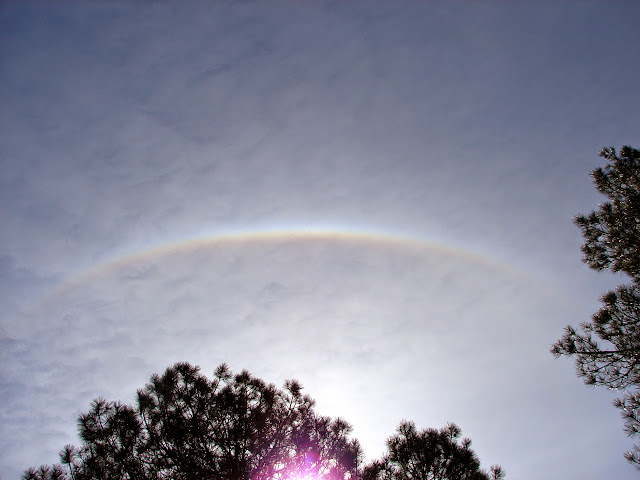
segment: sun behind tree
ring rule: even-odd
[[[185,363],[179,363],[167,369],[163,375],[153,375],[149,383],[138,391],[136,407],[96,398],[92,403],[90,411],[80,416],[77,423],[82,444],[79,448],[67,444],[60,454],[61,465],[32,467],[23,474],[23,480],[206,480],[449,480],[484,480],[502,478],[501,468],[493,467],[491,476],[483,471],[467,439],[458,444],[459,428],[452,424],[439,431],[433,429],[417,432],[413,423],[404,422],[388,443],[389,453],[383,460],[371,462],[359,476],[358,468],[363,456],[359,443],[350,437],[351,427],[345,420],[316,415],[312,398],[301,393],[302,387],[297,381],[287,381],[281,390],[245,372],[233,375],[225,363],[218,367],[212,381],[201,374],[198,367]],[[416,468],[410,475],[405,475],[404,460]]]
[[[163,375],[154,375],[146,386],[139,390],[136,407],[99,399],[94,401],[89,412],[80,416],[78,426],[82,443],[80,447],[66,446],[60,455],[62,466],[33,468],[26,471],[22,478],[31,480],[68,479],[163,479],[190,480],[207,479],[250,480],[289,480],[295,478],[349,480],[355,476],[356,459],[361,454],[358,442],[349,438],[351,427],[345,421],[317,415],[314,410],[314,400],[301,393],[302,387],[297,381],[287,381],[281,390],[245,372],[234,375],[224,363],[216,371],[212,381],[199,372],[199,368],[186,363],[179,363],[167,369]]]

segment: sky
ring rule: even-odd
[[[133,403],[136,389],[177,361],[188,361],[208,375],[223,362],[281,386],[290,377],[300,381],[322,415],[341,416],[351,423],[368,459],[378,458],[401,419],[413,420],[420,429],[458,423],[485,467],[500,463],[510,479],[632,479],[638,474],[622,457],[632,444],[612,403],[617,393],[584,386],[569,359],[554,359],[548,350],[567,324],[578,325],[599,308],[598,296],[626,279],[591,271],[581,261],[581,236],[571,217],[593,210],[601,200],[588,173],[602,163],[597,152],[604,146],[640,145],[640,60],[639,3],[630,2],[363,2],[145,2],[136,2],[4,2],[0,3],[0,474],[4,480],[18,479],[26,467],[55,463],[64,444],[77,443],[76,420],[96,396]]]

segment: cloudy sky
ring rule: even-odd
[[[598,308],[598,295],[624,279],[592,272],[581,263],[579,231],[570,223],[573,215],[593,209],[600,200],[587,174],[600,163],[601,146],[640,145],[640,60],[639,5],[634,2],[225,2],[3,2],[0,8],[0,412],[0,476],[16,480],[26,467],[57,461],[57,452],[67,443],[77,443],[75,420],[96,396],[130,402],[151,375],[180,360],[199,365],[207,375],[222,361],[280,385],[287,378],[300,379],[321,413],[350,421],[370,460],[379,456],[401,418],[414,420],[419,427],[440,427],[452,420],[469,436],[484,466],[500,463],[511,479],[631,479],[638,474],[622,457],[631,444],[611,403],[614,393],[582,385],[569,359],[556,360],[547,352],[566,324],[579,324]]]

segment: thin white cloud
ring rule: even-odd
[[[637,5],[565,4],[561,6],[366,2],[311,4],[15,4],[0,8],[0,105],[0,201],[3,210],[0,243],[3,438],[0,452],[1,475],[10,478],[34,463],[55,461],[55,451],[74,438],[74,419],[96,395],[130,398],[151,374],[180,359],[198,363],[210,372],[221,360],[275,382],[294,375],[328,413],[344,415],[374,457],[401,417],[427,427],[455,420],[474,441],[482,461],[502,463],[513,478],[539,478],[553,471],[566,478],[602,478],[605,472],[632,478],[620,454],[629,446],[607,392],[587,391],[573,374],[570,361],[554,361],[546,351],[566,323],[580,323],[597,307],[597,296],[614,280],[596,276],[579,264],[579,236],[569,219],[599,202],[588,177],[600,146],[637,142],[637,65],[629,62],[635,48]],[[239,245],[193,254],[170,255],[97,275],[38,308],[29,308],[51,287],[120,255],[203,233],[316,225],[364,227],[433,239],[502,259],[557,289],[555,296],[533,288],[526,279],[457,258],[358,245]]]
[[[558,376],[546,351],[546,340],[536,327],[558,301],[531,282],[499,269],[437,250],[392,248],[381,244],[312,240],[298,244],[285,239],[280,242],[224,244],[155,257],[105,271],[48,302],[12,328],[16,347],[8,346],[10,378],[16,384],[7,392],[29,391],[28,397],[10,405],[17,417],[6,424],[19,443],[6,442],[2,449],[31,463],[39,461],[20,452],[25,444],[40,430],[51,436],[51,445],[44,450],[51,459],[55,448],[74,440],[73,419],[95,395],[130,400],[151,373],[185,358],[209,371],[225,360],[236,369],[247,368],[273,382],[292,377],[300,379],[328,414],[340,415],[353,422],[370,456],[376,455],[400,418],[413,417],[421,424],[457,420],[485,446],[486,456],[498,461],[505,448],[501,440],[514,434],[523,421],[530,428],[531,421],[519,412],[526,407],[539,425],[551,428],[557,417],[540,418],[540,399],[551,394],[550,406],[558,405],[548,387],[530,386],[527,381],[538,376]],[[24,424],[27,411],[40,411],[41,422]],[[518,439],[522,446],[538,440],[535,436]],[[510,423],[495,423],[506,416]]]

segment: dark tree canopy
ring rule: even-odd
[[[60,452],[61,464],[28,469],[23,476],[23,480],[269,480],[357,480],[362,453],[358,441],[348,438],[352,428],[345,421],[317,415],[313,410],[314,400],[302,394],[299,382],[287,381],[281,390],[245,372],[233,375],[224,363],[216,371],[212,381],[199,373],[199,368],[186,363],[177,363],[161,375],[153,375],[149,383],[138,391],[136,407],[99,399],[92,402],[90,411],[78,417],[78,426],[81,443],[79,447],[68,445]],[[362,480],[486,480],[504,478],[500,467],[492,467],[491,473],[483,472],[467,438],[458,443],[460,429],[452,424],[438,431],[431,429],[417,432],[413,423],[402,422],[396,435],[388,439],[389,454],[379,461],[374,461],[363,469]]]
[[[591,172],[596,188],[609,199],[588,215],[580,215],[573,219],[582,232],[584,243],[581,248],[584,262],[594,270],[609,270],[626,274],[632,282],[605,293],[601,298],[603,306],[592,316],[591,321],[581,324],[579,330],[567,325],[561,339],[552,346],[551,351],[556,356],[569,355],[575,358],[578,374],[586,383],[624,391],[624,395],[614,403],[622,411],[626,432],[633,437],[640,431],[640,150],[625,146],[617,154],[613,148],[603,149],[600,154],[609,163]],[[640,445],[635,445],[632,451],[626,453],[626,458],[640,468]]]
[[[80,416],[78,425],[81,447],[66,446],[60,454],[61,465],[28,469],[22,479],[45,480],[53,479],[94,480],[119,479],[171,479],[284,480],[307,476],[327,480],[349,480],[355,476],[360,449],[358,442],[349,438],[351,426],[343,420],[319,416],[314,411],[314,400],[301,393],[301,384],[289,380],[281,390],[245,372],[233,375],[224,364],[218,368],[212,381],[201,374],[199,368],[185,363],[179,363],[167,369],[163,375],[154,375],[146,386],[139,391],[136,407],[99,399],[94,401],[89,412]]]
[[[609,269],[614,272],[623,272],[630,276],[634,283],[640,283],[640,150],[627,146],[621,148],[618,156],[613,148],[603,149],[599,155],[609,161],[606,165],[593,171],[592,175],[597,190],[610,199],[599,206],[599,210],[592,212],[588,215],[579,215],[573,220],[582,232],[584,243],[581,248],[584,255],[583,260],[590,267],[596,270]]]
[[[387,440],[388,453],[383,459],[373,462],[364,468],[362,480],[494,480],[505,478],[501,467],[493,466],[490,473],[481,470],[479,460],[471,448],[471,441],[466,438],[459,441],[461,430],[455,424],[449,424],[441,430],[429,429],[417,431],[414,423],[405,421],[400,424],[395,435]]]

